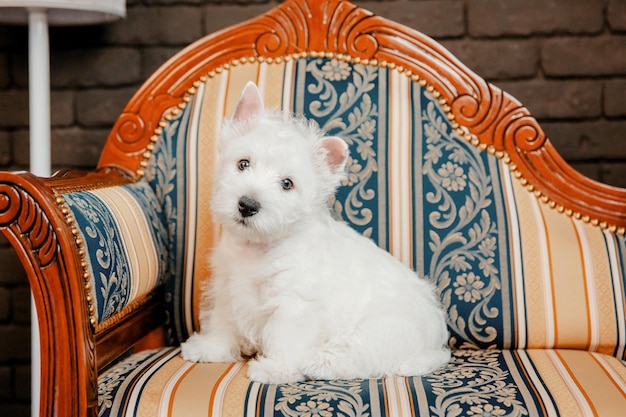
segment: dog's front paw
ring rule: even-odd
[[[193,362],[230,362],[237,361],[241,358],[234,353],[235,349],[230,344],[219,341],[204,334],[198,333],[194,333],[187,341],[181,344],[181,355],[183,359]]]
[[[303,381],[305,378],[303,374],[295,368],[290,366],[279,360],[278,360],[263,357],[249,362],[247,376],[254,381],[269,384],[283,384],[293,382]]]

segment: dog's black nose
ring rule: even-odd
[[[238,204],[238,209],[243,217],[250,217],[258,213],[261,207],[259,202],[251,198],[244,196],[239,199]]]

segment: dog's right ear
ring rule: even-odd
[[[320,144],[320,147],[325,158],[325,162],[334,174],[339,174],[343,172],[349,155],[349,151],[347,143],[342,139],[336,136],[329,136],[323,138]]]
[[[263,100],[257,87],[253,81],[249,81],[244,88],[238,103],[233,114],[232,119],[234,121],[244,121],[263,112],[264,109]]]

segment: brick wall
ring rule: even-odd
[[[624,0],[390,0],[358,2],[376,13],[418,29],[439,40],[471,68],[520,99],[539,120],[559,151],[575,168],[595,179],[626,188],[626,6]],[[128,0],[128,15],[126,20],[107,26],[56,28],[50,30],[52,103],[52,160],[55,168],[67,167],[94,168],[109,129],[126,102],[141,83],[162,63],[182,47],[205,34],[260,13],[275,5],[276,1],[234,0]],[[30,329],[29,292],[24,273],[10,247],[0,239],[0,415],[29,416],[29,333]],[[27,28],[0,26],[0,170],[26,169],[28,162],[28,113]]]

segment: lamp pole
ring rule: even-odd
[[[29,15],[29,103],[30,108],[29,117],[30,139],[30,169],[36,176],[47,177],[51,176],[50,113],[50,61],[47,10],[39,8],[28,9]]]
[[[29,58],[28,62],[29,70],[29,89],[30,169],[35,175],[46,177],[51,176],[50,101],[50,75],[49,38],[47,10],[39,8],[28,9],[29,17]],[[38,317],[34,301],[31,294],[31,417],[38,417],[40,409],[40,382],[41,362]]]

